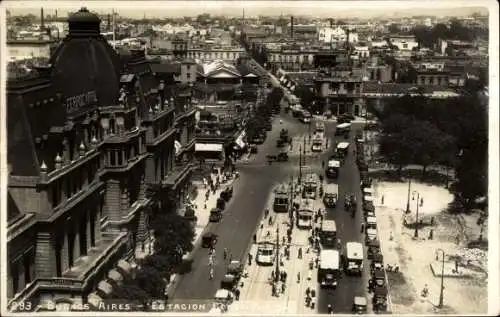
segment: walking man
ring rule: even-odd
[[[252,254],[249,253],[248,256],[248,265],[251,266],[252,264]]]

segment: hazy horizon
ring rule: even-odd
[[[288,15],[307,16],[319,18],[331,17],[336,18],[354,18],[393,17],[397,18],[422,15],[435,16],[459,16],[470,15],[474,13],[489,14],[488,7],[491,1],[476,1],[472,2],[456,1],[424,1],[419,1],[183,1],[131,1],[127,2],[115,1],[90,1],[84,2],[62,1],[3,1],[2,6],[7,8],[12,15],[24,15],[29,14],[40,15],[40,9],[43,8],[46,15],[54,15],[56,9],[58,16],[63,17],[67,16],[68,12],[72,12],[84,7],[99,13],[110,13],[113,9],[121,16],[131,18],[172,18],[188,16],[194,16],[205,13],[212,15],[243,16],[243,8],[247,17],[254,16],[271,16]],[[432,8],[426,8],[425,2],[432,3]],[[168,6],[165,10],[162,6]]]

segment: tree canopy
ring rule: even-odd
[[[478,98],[479,92],[473,90],[478,88],[474,87],[460,97],[442,100],[429,99],[422,96],[406,96],[395,99],[388,103],[380,114],[382,133],[380,144],[380,154],[384,156],[389,163],[396,165],[400,169],[406,165],[413,164],[423,166],[423,174],[428,166],[435,164],[444,165],[455,169],[457,181],[456,188],[456,196],[467,206],[476,198],[487,194],[488,142],[487,111],[487,104]]]

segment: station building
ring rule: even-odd
[[[7,296],[11,310],[13,303],[29,302],[43,310],[47,303],[65,304],[85,303],[91,294],[103,296],[110,292],[107,281],[130,271],[139,255],[147,251],[146,245],[150,242],[148,224],[156,199],[148,194],[148,186],[159,186],[165,190],[169,208],[179,212],[187,194],[192,170],[195,140],[195,111],[188,92],[169,94],[170,89],[153,74],[142,50],[117,53],[100,33],[100,19],[84,8],[68,18],[69,32],[51,56],[48,65],[38,67],[30,72],[11,73],[7,83],[8,159],[8,229],[7,236],[8,270]]]

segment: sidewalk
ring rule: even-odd
[[[201,243],[201,236],[205,228],[209,222],[209,218],[211,209],[216,207],[217,200],[220,196],[221,192],[233,184],[236,178],[232,178],[227,180],[221,184],[214,194],[211,192],[208,200],[206,200],[205,194],[209,189],[204,186],[202,182],[193,182],[198,188],[198,193],[196,198],[191,202],[195,208],[195,215],[197,219],[195,226],[195,235],[193,243],[194,247],[192,252],[196,252],[197,248],[197,244]],[[172,287],[176,284],[178,277],[177,273],[171,276],[170,283],[166,286],[165,295],[170,293]],[[211,174],[212,179],[215,183],[217,174]]]
[[[486,267],[487,253],[478,249],[469,249],[457,217],[443,212],[448,202],[452,200],[452,195],[442,187],[430,186],[418,182],[412,183],[411,190],[417,190],[424,197],[425,203],[420,209],[419,219],[423,219],[425,227],[420,228],[418,238],[414,238],[415,230],[403,225],[407,193],[407,183],[374,182],[377,225],[381,247],[385,264],[400,266],[400,273],[388,272],[393,313],[398,314],[425,314],[434,313],[457,314],[485,314],[488,308],[487,300],[488,296]],[[443,252],[445,253],[444,306],[441,310],[437,306],[439,301]],[[415,215],[416,205],[415,201],[410,200],[411,218]],[[458,263],[458,274],[452,274],[451,270],[455,268],[455,258],[460,259]],[[422,298],[421,293],[426,284],[429,291],[428,296]],[[430,217],[434,218],[434,226],[430,226]],[[381,195],[385,196],[383,206],[381,202]],[[429,239],[431,229],[433,233],[433,240]],[[472,260],[467,264],[467,253]],[[484,253],[481,257],[477,254]]]
[[[274,219],[273,224],[269,226],[268,218],[262,221],[263,229],[259,229],[257,235],[257,241],[267,240],[276,241],[276,229],[279,225],[280,238],[280,258],[284,264],[279,268],[287,273],[287,279],[285,285],[285,292],[281,293],[281,281],[278,285],[279,291],[279,297],[272,297],[271,274],[277,265],[267,266],[261,266],[256,263],[257,244],[252,244],[250,251],[253,257],[252,265],[248,267],[248,260],[245,264],[245,270],[248,274],[247,278],[242,280],[240,300],[233,303],[229,309],[231,313],[245,313],[249,314],[261,312],[268,314],[299,314],[299,315],[316,313],[317,305],[314,310],[305,306],[305,292],[308,287],[315,290],[318,297],[317,269],[315,267],[309,274],[309,262],[315,259],[316,254],[311,250],[308,254],[308,237],[311,231],[298,229],[295,225],[292,235],[292,242],[290,248],[290,261],[285,258],[282,244],[282,237],[286,237],[289,219],[288,213],[272,213],[272,204],[274,196],[270,194],[268,205],[270,216]],[[298,259],[298,248],[302,248],[303,259]],[[300,283],[297,282],[297,274],[300,274]],[[269,230],[271,238],[265,238]],[[308,276],[312,277],[309,281]]]

